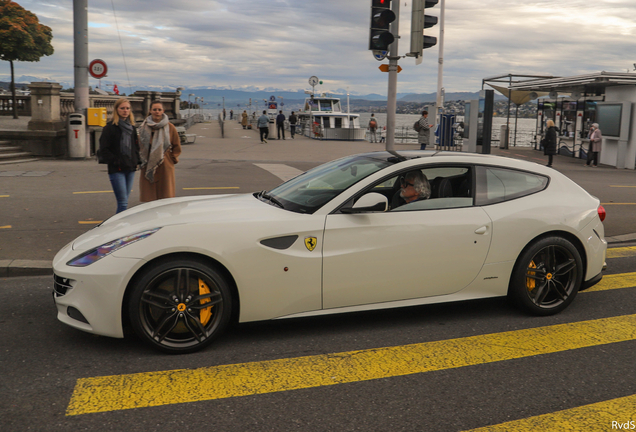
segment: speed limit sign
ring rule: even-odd
[[[107,72],[107,65],[103,60],[99,59],[94,59],[89,65],[89,73],[93,78],[100,79],[106,76]]]

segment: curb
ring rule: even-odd
[[[36,276],[49,276],[53,275],[52,262],[45,260],[17,260],[0,260],[0,277]]]

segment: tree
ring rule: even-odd
[[[0,60],[9,61],[11,70],[11,87],[13,103],[13,116],[17,120],[17,103],[15,91],[14,61],[22,61],[37,62],[43,56],[53,55],[54,50],[50,42],[52,38],[52,31],[50,27],[40,24],[36,15],[10,0],[0,0]]]

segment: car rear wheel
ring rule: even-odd
[[[509,291],[509,295],[515,303],[523,309],[535,315],[549,315],[557,313],[565,309],[574,299],[580,287],[583,276],[583,269],[581,257],[577,248],[569,241],[560,237],[548,237],[539,240],[528,247],[521,255],[514,270]]]
[[[196,351],[208,345],[222,332],[229,322],[232,308],[232,297],[227,283],[222,275],[213,268],[202,262],[194,260],[175,260],[165,262],[147,271],[136,283],[131,293],[128,311],[131,325],[138,336],[156,348],[169,353],[187,353]]]

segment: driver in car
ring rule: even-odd
[[[394,195],[391,202],[391,209],[394,209],[405,204],[416,201],[428,199],[431,194],[431,189],[430,184],[426,176],[419,170],[415,170],[407,173],[400,178],[401,189],[397,192]]]

